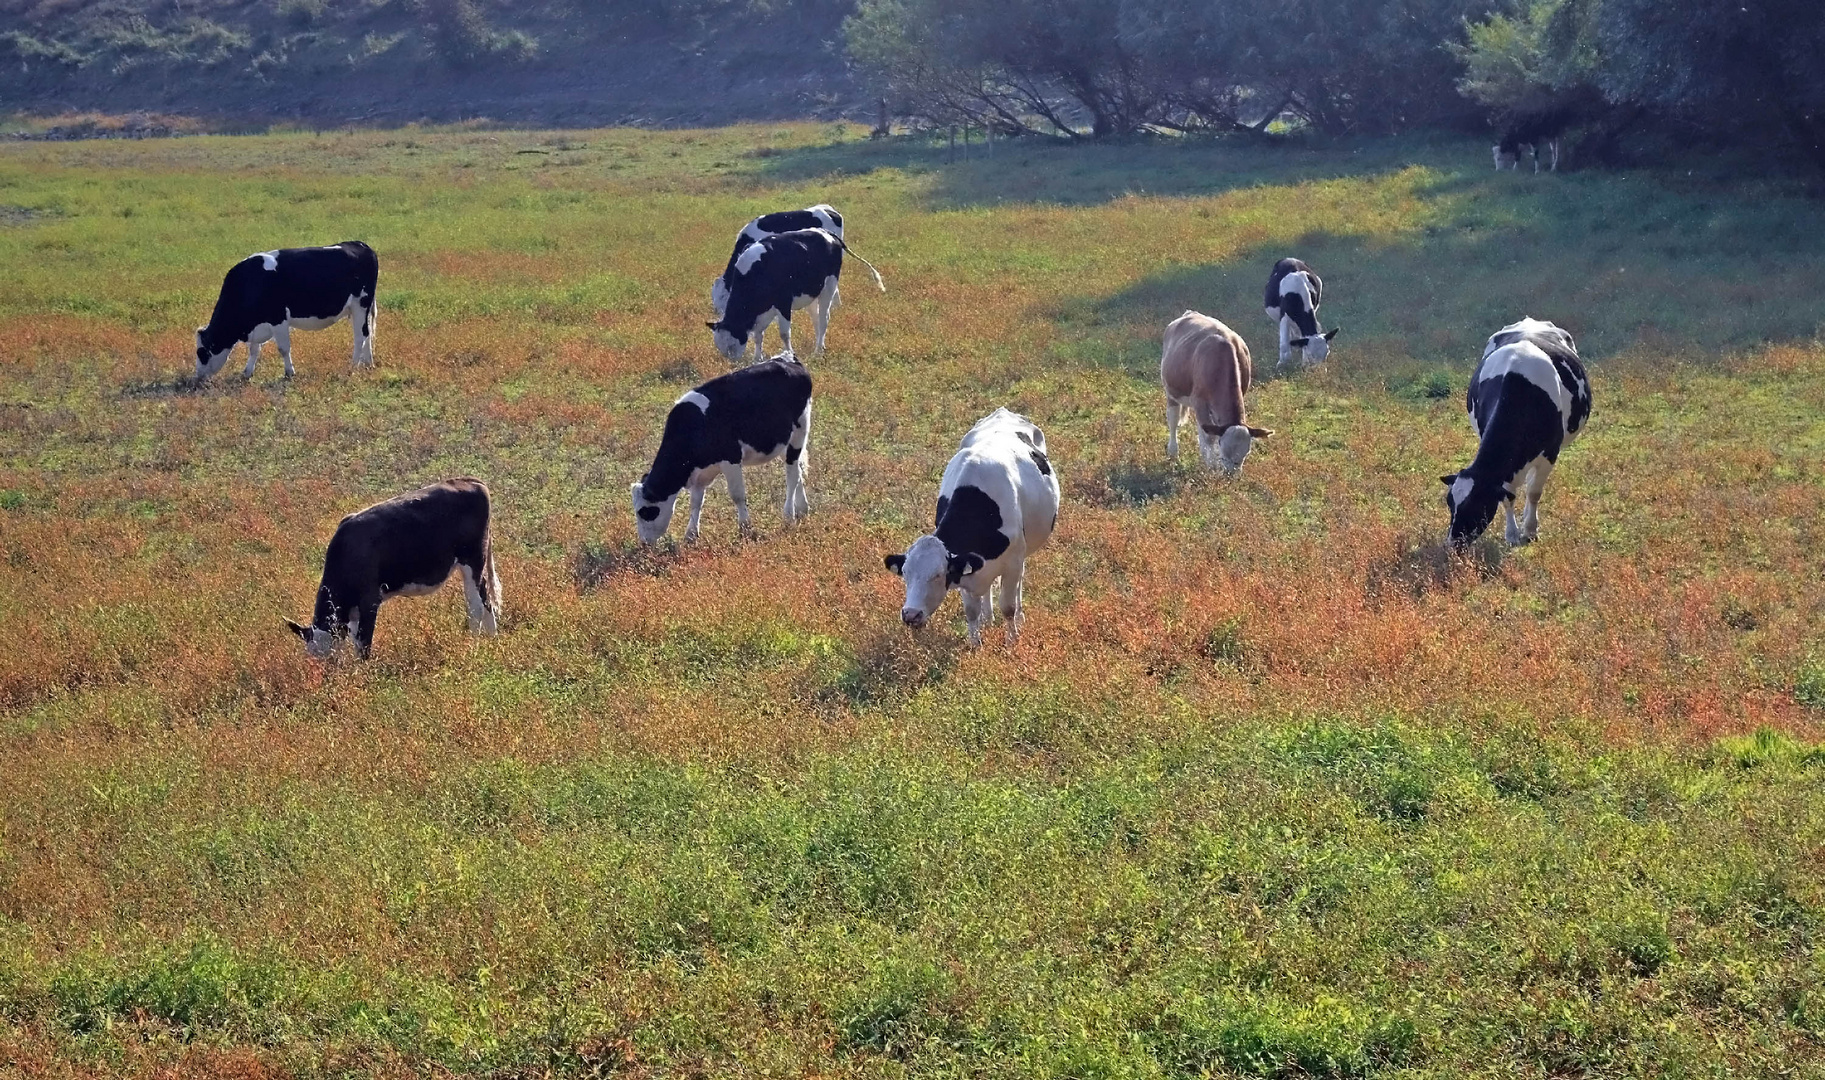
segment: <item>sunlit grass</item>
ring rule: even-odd
[[[1825,399],[1816,207],[1769,189],[1746,201],[1680,175],[1494,175],[1483,147],[1446,141],[1283,149],[1161,144],[1071,150],[1002,142],[991,159],[814,124],[679,133],[434,130],[1,147],[0,306],[0,1067],[26,1075],[480,1074],[1181,1076],[1764,1075],[1825,1062],[1819,964],[1824,587],[1819,574]],[[743,543],[719,489],[697,546],[638,550],[626,497],[681,389],[724,368],[701,325],[732,231],[756,211],[824,200],[845,211],[850,242],[886,274],[885,296],[853,279],[818,360],[809,523],[784,527],[776,469],[750,480],[760,540]],[[1031,563],[1021,647],[966,651],[955,606],[920,638],[904,633],[882,557],[927,525],[940,470],[967,424],[1002,403],[1043,424],[1066,491],[1057,539]],[[465,473],[492,487],[507,614],[499,639],[468,638],[455,595],[387,604],[370,664],[308,661],[278,621],[306,613],[336,519],[410,485]],[[1596,383],[1596,414],[1547,489],[1538,546],[1441,562],[1439,477],[1471,457],[1463,382],[1486,334],[1522,314],[1555,319],[1578,335]],[[252,250],[361,237],[382,253],[377,368],[351,373],[346,328],[297,337],[298,375],[186,385],[188,345],[228,265]],[[1248,336],[1262,369],[1250,416],[1278,430],[1235,481],[1164,462],[1158,328],[1190,306]],[[1327,323],[1345,327],[1326,369],[1280,376],[1259,298],[1268,265],[1294,252],[1325,275]]]

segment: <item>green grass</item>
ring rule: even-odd
[[[437,130],[1,146],[0,238],[0,1075],[332,1076],[1683,1077],[1811,1075],[1825,1068],[1819,852],[1825,849],[1825,587],[1817,575],[1825,379],[1816,207],[1773,182],[1727,187],[1707,174],[1494,175],[1483,147],[1450,140],[1255,147],[1166,142],[1075,149],[1012,143],[951,163],[942,148],[824,125],[672,133]],[[807,525],[781,526],[777,470],[750,479],[760,540],[739,542],[724,494],[710,494],[701,543],[639,549],[626,500],[673,399],[723,366],[703,329],[709,281],[749,215],[830,200],[890,291],[850,278],[817,377]],[[1058,539],[1032,560],[1022,643],[966,650],[954,605],[917,637],[898,627],[899,584],[879,564],[927,524],[939,472],[968,423],[1004,403],[1041,422],[1066,489]],[[278,622],[306,612],[336,519],[413,484],[469,472],[490,482],[508,613],[498,640],[465,639],[453,596],[387,604],[370,663],[308,661]],[[1528,313],[1572,327],[1594,374],[1597,411],[1549,487],[1538,546],[1442,559],[1438,479],[1474,452],[1460,397],[1486,334]],[[350,373],[346,329],[297,337],[298,375],[187,385],[189,343],[228,265],[251,250],[356,237],[383,258],[376,370]],[[1156,335],[1187,306],[1224,318],[1260,349],[1250,419],[1276,429],[1234,481],[1163,460]],[[1259,301],[1268,265],[1295,252],[1320,268],[1339,344],[1323,370],[1277,373]]]

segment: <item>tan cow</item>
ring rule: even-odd
[[[1194,311],[1187,311],[1169,325],[1164,334],[1161,379],[1167,401],[1166,420],[1168,428],[1167,456],[1176,461],[1178,450],[1178,428],[1187,410],[1197,421],[1199,453],[1206,465],[1232,474],[1239,470],[1255,440],[1270,437],[1274,431],[1247,426],[1244,399],[1252,378],[1252,361],[1246,342],[1223,323]]]

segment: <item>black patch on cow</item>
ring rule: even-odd
[[[736,263],[744,250],[758,241],[754,233],[768,236],[788,232],[824,227],[824,222],[809,209],[775,212],[763,215],[749,222],[738,235],[722,277],[726,284],[738,277]],[[832,210],[827,212],[830,222],[838,229],[844,227],[841,214]]]
[[[1042,451],[1034,449],[1030,452],[1033,460],[1043,475],[1050,475],[1052,470],[1049,464],[1048,456]]]
[[[656,505],[650,505],[639,508],[636,512],[641,519],[648,521],[656,520],[660,513],[660,507]]]
[[[468,566],[486,597],[492,589],[488,568],[490,553],[490,499],[486,487],[478,481],[462,477],[421,488],[343,518],[329,542],[312,622],[313,628],[341,635],[352,617],[360,617],[356,632],[358,651],[365,656],[371,644],[378,607],[385,597],[412,586],[440,586],[458,564]]]
[[[937,502],[936,512],[934,522],[934,528],[943,522],[950,500],[949,496],[940,495]]]
[[[981,570],[986,561],[979,555],[971,553],[960,555],[952,555],[948,558],[946,568],[946,585],[953,587],[959,585],[963,577]]]
[[[1318,332],[1314,311],[1304,312],[1305,321],[1301,321],[1301,316],[1291,311],[1283,310],[1281,288],[1284,279],[1292,273],[1301,272],[1307,274],[1311,284],[1312,303],[1316,306],[1322,306],[1322,281],[1301,259],[1285,258],[1276,263],[1270,275],[1264,296],[1264,308],[1271,311],[1281,311],[1282,315],[1293,317],[1302,334],[1309,336]],[[1301,302],[1298,306],[1303,310],[1305,305]]]
[[[248,339],[257,325],[277,325],[291,318],[329,318],[342,314],[351,296],[357,296],[370,309],[377,291],[378,258],[368,245],[357,240],[326,247],[283,249],[275,252],[276,269],[266,270],[263,255],[250,256],[231,267],[225,277],[208,325],[202,329],[198,350],[198,361],[203,361]],[[356,314],[356,334],[367,332],[366,319]]]
[[[783,233],[758,241],[764,251],[746,274],[729,277],[730,294],[722,321],[710,324],[713,330],[723,330],[746,343],[763,313],[774,309],[789,324],[795,301],[820,295],[830,277],[840,278],[844,250],[840,241],[821,228]]]
[[[788,445],[785,458],[788,463],[797,463],[802,453],[802,447],[792,445]]]
[[[707,409],[683,400],[671,408],[653,465],[642,481],[642,493],[649,501],[662,502],[681,491],[694,471],[716,464],[740,463],[743,444],[765,456],[787,448],[812,398],[812,378],[804,366],[792,360],[774,359],[751,365],[710,380],[694,389],[708,401]]]
[[[941,503],[935,534],[953,556],[979,555],[984,562],[1000,557],[1010,547],[1010,539],[1002,530],[1004,524],[1000,508],[993,498],[976,486],[966,484],[953,489],[947,502]]]
[[[1035,446],[1034,440],[1028,432],[1024,430],[1016,430],[1015,433],[1016,438],[1025,443],[1030,447]]]

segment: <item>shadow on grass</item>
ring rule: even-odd
[[[1115,462],[1100,470],[1069,482],[1071,499],[1107,509],[1137,507],[1178,494],[1187,484],[1190,476],[1185,465],[1172,463],[1162,457],[1156,460]],[[1191,451],[1195,460],[1196,450],[1195,436],[1191,436]]]
[[[1376,597],[1402,592],[1417,598],[1430,592],[1444,590],[1459,580],[1489,581],[1501,576],[1508,549],[1501,541],[1486,535],[1462,551],[1455,550],[1441,537],[1445,529],[1445,516],[1441,507],[1440,524],[1435,531],[1414,530],[1397,538],[1391,551],[1371,564],[1366,581],[1368,595]]]
[[[1825,296],[1809,284],[1825,274],[1825,252],[1795,248],[1809,206],[1799,200],[1777,201],[1752,222],[1749,210],[1642,183],[1631,187],[1609,177],[1580,177],[1576,184],[1514,186],[1507,178],[1446,177],[1417,189],[1424,226],[1379,239],[1318,230],[1226,260],[1165,270],[1109,295],[1068,299],[1043,311],[1060,328],[1078,335],[1070,351],[1083,361],[1151,380],[1161,331],[1187,308],[1221,319],[1251,343],[1257,383],[1279,378],[1277,333],[1262,313],[1261,292],[1274,261],[1290,254],[1306,260],[1325,278],[1322,323],[1342,330],[1332,350],[1332,367],[1418,399],[1453,397],[1492,332],[1524,316],[1549,319],[1572,331],[1587,362],[1642,346],[1671,359],[1694,359],[1773,342],[1811,341],[1825,324]],[[1777,248],[1788,271],[1768,274],[1769,252]]]
[[[1136,194],[1174,197],[1211,195],[1257,185],[1281,185],[1396,170],[1418,163],[1487,160],[1487,150],[1468,140],[1330,141],[1317,139],[1140,137],[1096,143],[1072,143],[1032,136],[997,140],[991,150],[977,133],[967,150],[960,142],[954,152],[945,138],[915,134],[865,142],[843,142],[792,150],[768,148],[750,153],[756,174],[770,183],[794,184],[838,180],[887,168],[933,178],[928,203],[938,210],[1010,203],[1089,206]]]
[[[154,398],[183,396],[199,394],[209,387],[210,383],[198,379],[193,375],[178,375],[147,380],[131,380],[121,385],[120,396],[127,398]]]
[[[571,561],[572,578],[581,592],[590,592],[617,576],[634,575],[658,578],[668,576],[681,557],[676,543],[668,537],[657,546],[649,547],[633,540],[615,544],[588,542],[576,552]]]

